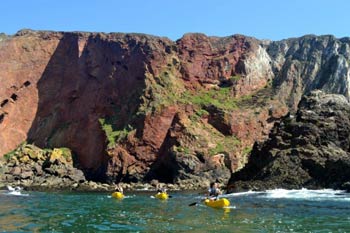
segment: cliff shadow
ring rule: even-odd
[[[37,84],[39,101],[36,116],[27,135],[28,142],[43,148],[66,147],[70,148],[76,156],[76,166],[83,169],[87,178],[93,180],[106,181],[106,173],[109,157],[106,151],[112,140],[117,140],[114,134],[139,127],[141,116],[136,116],[142,94],[145,87],[145,69],[144,64],[145,56],[138,45],[134,44],[132,49],[123,47],[122,37],[109,40],[102,38],[100,34],[64,33]]]

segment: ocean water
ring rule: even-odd
[[[231,201],[231,207],[224,209],[214,209],[201,204],[201,196],[197,193],[171,193],[172,197],[165,201],[152,198],[153,192],[141,192],[127,193],[126,199],[118,200],[110,197],[110,193],[97,193],[27,192],[10,188],[11,190],[0,192],[0,232],[350,232],[350,195],[342,191],[330,190],[272,190],[264,192],[248,192],[223,195]],[[199,203],[193,207],[188,205],[195,202]]]

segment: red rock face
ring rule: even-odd
[[[147,116],[144,123],[145,123],[143,131],[142,140],[148,145],[152,147],[155,151],[159,151],[160,148],[165,139],[167,133],[173,121],[173,119],[178,110],[175,106],[171,106],[164,109],[163,110],[159,115],[150,116],[150,115]]]
[[[188,86],[211,84],[219,84],[236,78],[235,83],[235,92],[236,96],[245,95],[264,87],[272,74],[263,67],[256,73],[250,71],[251,68],[247,67],[246,62],[250,59],[259,56],[259,42],[255,39],[239,35],[224,38],[212,37],[208,37],[202,34],[187,34],[177,42],[182,65],[181,70],[184,79],[192,84]],[[252,73],[257,77],[254,78],[249,77]]]
[[[0,69],[2,70],[0,90],[0,101],[1,105],[0,112],[0,154],[4,154],[12,150],[20,143],[27,139],[27,134],[31,127],[38,109],[39,95],[36,85],[40,78],[43,74],[45,69],[59,42],[60,35],[56,33],[50,33],[50,38],[43,39],[37,36],[26,35],[16,37],[0,42]]]
[[[217,81],[228,79],[233,75],[243,73],[235,70],[238,69],[237,64],[244,52],[250,49],[250,46],[248,42],[245,43],[246,38],[242,37],[233,37],[224,42],[221,38],[211,38],[201,34],[196,34],[194,35],[190,34],[185,36],[177,42],[180,52],[180,56],[183,63],[182,69],[183,77],[185,80],[201,82],[202,83],[214,83]]]

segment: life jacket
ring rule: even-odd
[[[209,196],[218,196],[219,194],[218,189],[216,188],[209,188],[208,192],[209,190]]]

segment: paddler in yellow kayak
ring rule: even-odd
[[[214,182],[212,182],[209,189],[205,199],[201,200],[203,201],[205,205],[215,208],[224,208],[229,206],[230,204],[229,200],[225,198],[218,198],[219,195],[222,195],[222,191],[218,188],[218,183]],[[196,202],[189,204],[189,206],[194,206],[198,204],[199,203]]]
[[[204,204],[211,207],[216,208],[224,208],[229,206],[230,205],[230,201],[228,199],[224,198],[218,198],[219,195],[222,195],[222,191],[218,188],[218,183],[214,182],[210,184],[210,189],[209,187],[207,199],[204,200]]]
[[[207,197],[212,200],[215,200],[219,197],[217,196],[222,194],[222,191],[219,189],[218,184],[217,182],[213,182],[210,184],[210,188],[208,189],[208,193]]]
[[[157,189],[157,194],[154,196],[159,199],[165,200],[169,198],[169,195],[167,193],[167,189],[163,187],[160,187],[158,184]]]
[[[123,189],[120,184],[117,184],[115,187],[115,191],[112,195],[113,197],[118,199],[122,199],[124,198]]]

